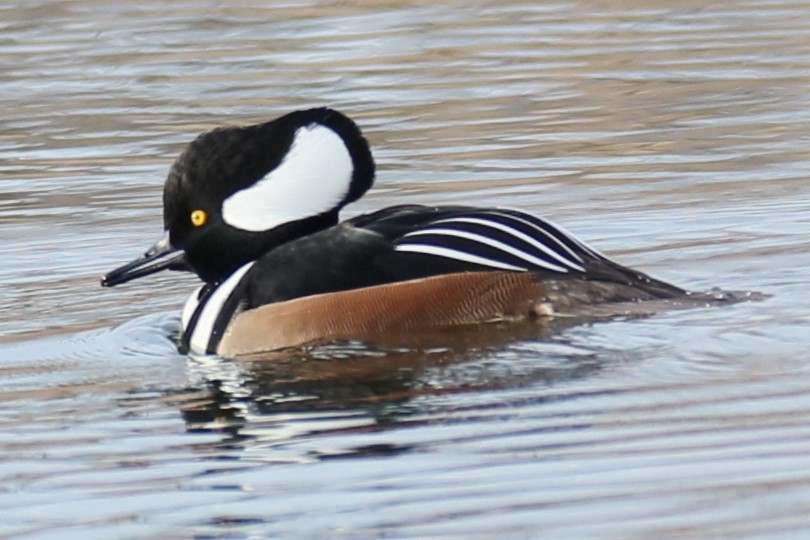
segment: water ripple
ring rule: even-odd
[[[0,537],[431,537],[614,537],[619,538],[800,537],[810,529],[808,378],[807,346],[808,188],[808,5],[800,0],[664,4],[657,2],[454,2],[209,4],[146,2],[118,4],[81,0],[0,5],[0,103],[5,111],[0,138],[0,218],[5,254],[0,273],[0,504]],[[182,145],[212,126],[262,121],[293,109],[318,105],[341,107],[363,125],[380,166],[376,188],[346,215],[396,203],[481,204],[522,208],[552,218],[622,261],[693,289],[723,288],[766,291],[770,300],[722,309],[691,309],[647,318],[545,328],[475,329],[424,349],[379,349],[353,343],[279,355],[274,361],[236,363],[213,357],[184,357],[175,351],[178,309],[195,282],[174,274],[113,291],[99,289],[99,275],[142,252],[162,231],[160,190],[167,171]]]

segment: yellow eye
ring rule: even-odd
[[[207,213],[203,210],[198,209],[191,212],[190,217],[191,222],[195,227],[199,227],[205,224],[207,220]]]

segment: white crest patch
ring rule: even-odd
[[[256,232],[265,231],[286,223],[317,215],[336,207],[348,193],[353,171],[353,162],[344,141],[332,130],[317,123],[297,129],[289,151],[278,166],[251,186],[233,194],[222,203],[222,215],[225,222],[235,228]]]

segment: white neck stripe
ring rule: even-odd
[[[190,322],[192,317],[198,306],[200,301],[200,293],[204,286],[203,284],[193,291],[185,303],[181,313],[181,330],[184,334]]]
[[[238,269],[219,285],[203,304],[201,312],[193,329],[189,343],[190,351],[197,354],[205,354],[215,324],[223,306],[244,275],[253,265],[255,261],[251,261]],[[199,289],[192,294],[195,299]],[[192,301],[191,297],[187,303]]]
[[[354,166],[351,156],[344,142],[336,132],[320,124],[312,124],[301,128],[295,132],[292,143],[285,157],[278,166],[252,185],[233,194],[224,201],[222,207],[222,217],[227,224],[238,229],[256,232],[266,231],[283,224],[323,213],[339,206],[349,191]]]

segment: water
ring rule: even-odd
[[[400,2],[174,3],[147,1],[128,6],[78,0],[0,5],[0,227],[4,244],[0,278],[0,538],[376,538],[688,537],[799,538],[810,530],[810,361],[808,355],[810,236],[810,3],[797,1],[659,2]],[[377,186],[346,215],[398,203],[466,203],[518,207],[554,220],[615,258],[687,288],[757,290],[773,295],[768,301],[595,324],[457,332],[432,351],[374,350],[355,345],[244,363],[180,356],[173,345],[179,308],[194,281],[172,274],[108,291],[98,287],[99,275],[140,253],[161,233],[160,190],[171,160],[196,133],[220,125],[263,121],[297,108],[323,105],[345,110],[363,126],[379,164]]]

